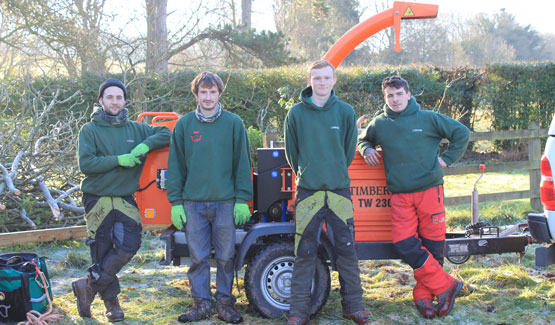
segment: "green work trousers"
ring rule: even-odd
[[[318,256],[319,240],[323,223],[325,223],[328,237],[333,244],[341,290],[343,312],[350,314],[363,309],[362,300],[362,291],[359,270],[354,241],[353,207],[349,189],[343,189],[332,191],[315,191],[298,188],[296,197],[295,220],[296,224],[295,251],[296,256],[292,279],[290,306],[290,314],[305,318],[309,317],[311,297],[311,286],[315,273],[315,263]]]

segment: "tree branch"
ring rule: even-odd
[[[21,191],[14,186],[13,180],[8,171],[3,165],[4,164],[0,163],[0,168],[2,171],[4,175],[3,179],[4,183],[8,188],[8,190],[18,196],[21,194]]]
[[[58,221],[61,219],[60,216],[60,209],[58,205],[56,200],[52,197],[50,191],[46,185],[44,181],[44,179],[42,175],[38,177],[38,185],[46,200],[51,210],[55,220]]]

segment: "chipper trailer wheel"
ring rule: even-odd
[[[470,255],[459,255],[457,256],[446,256],[447,259],[450,263],[455,264],[462,264],[468,261],[470,257]]]
[[[250,303],[263,317],[270,318],[277,318],[282,317],[289,309],[289,305],[291,282],[294,264],[294,250],[293,243],[289,241],[275,242],[261,250],[248,264],[245,276],[245,286],[247,297]],[[312,282],[312,289],[311,314],[317,313],[325,304],[329,295],[330,289],[330,274],[329,269],[322,260],[321,258],[317,258],[315,276]]]

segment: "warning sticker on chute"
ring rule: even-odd
[[[415,15],[411,8],[410,9],[410,5],[409,8],[408,6],[403,16],[404,17],[411,16],[415,16]]]

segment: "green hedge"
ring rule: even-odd
[[[555,108],[555,63],[527,65],[496,65],[488,67],[484,72],[488,78],[482,90],[484,105],[493,113],[493,127],[497,130],[518,129],[527,128],[531,121],[539,121],[541,129],[549,127]]]
[[[339,98],[353,105],[358,115],[365,114],[372,116],[384,106],[380,86],[383,78],[393,74],[400,74],[410,82],[412,93],[424,108],[435,110],[458,119],[473,130],[475,111],[479,108],[488,112],[492,119],[493,129],[526,129],[531,120],[540,121],[541,127],[548,127],[555,108],[555,97],[552,92],[555,87],[555,62],[520,65],[495,65],[482,68],[445,68],[429,66],[387,66],[379,68],[367,68],[363,67],[339,69],[336,91]],[[199,71],[184,70],[164,76],[138,75],[101,75],[87,74],[77,78],[35,78],[31,87],[25,88],[23,80],[10,80],[6,86],[11,95],[10,109],[15,113],[20,111],[21,101],[29,100],[39,91],[46,102],[58,88],[62,90],[59,99],[66,98],[78,90],[81,94],[77,98],[56,108],[56,112],[62,112],[74,103],[74,110],[92,112],[92,104],[97,101],[98,85],[108,77],[120,78],[128,85],[129,103],[133,117],[144,111],[174,111],[182,114],[192,110],[196,105],[190,90],[190,82]],[[246,126],[263,127],[272,127],[281,133],[282,123],[289,107],[297,101],[299,93],[306,84],[306,67],[297,66],[260,70],[235,70],[218,72],[226,84],[226,89],[221,101],[225,108],[242,116]],[[260,112],[263,108],[267,111],[262,126],[260,122]]]

